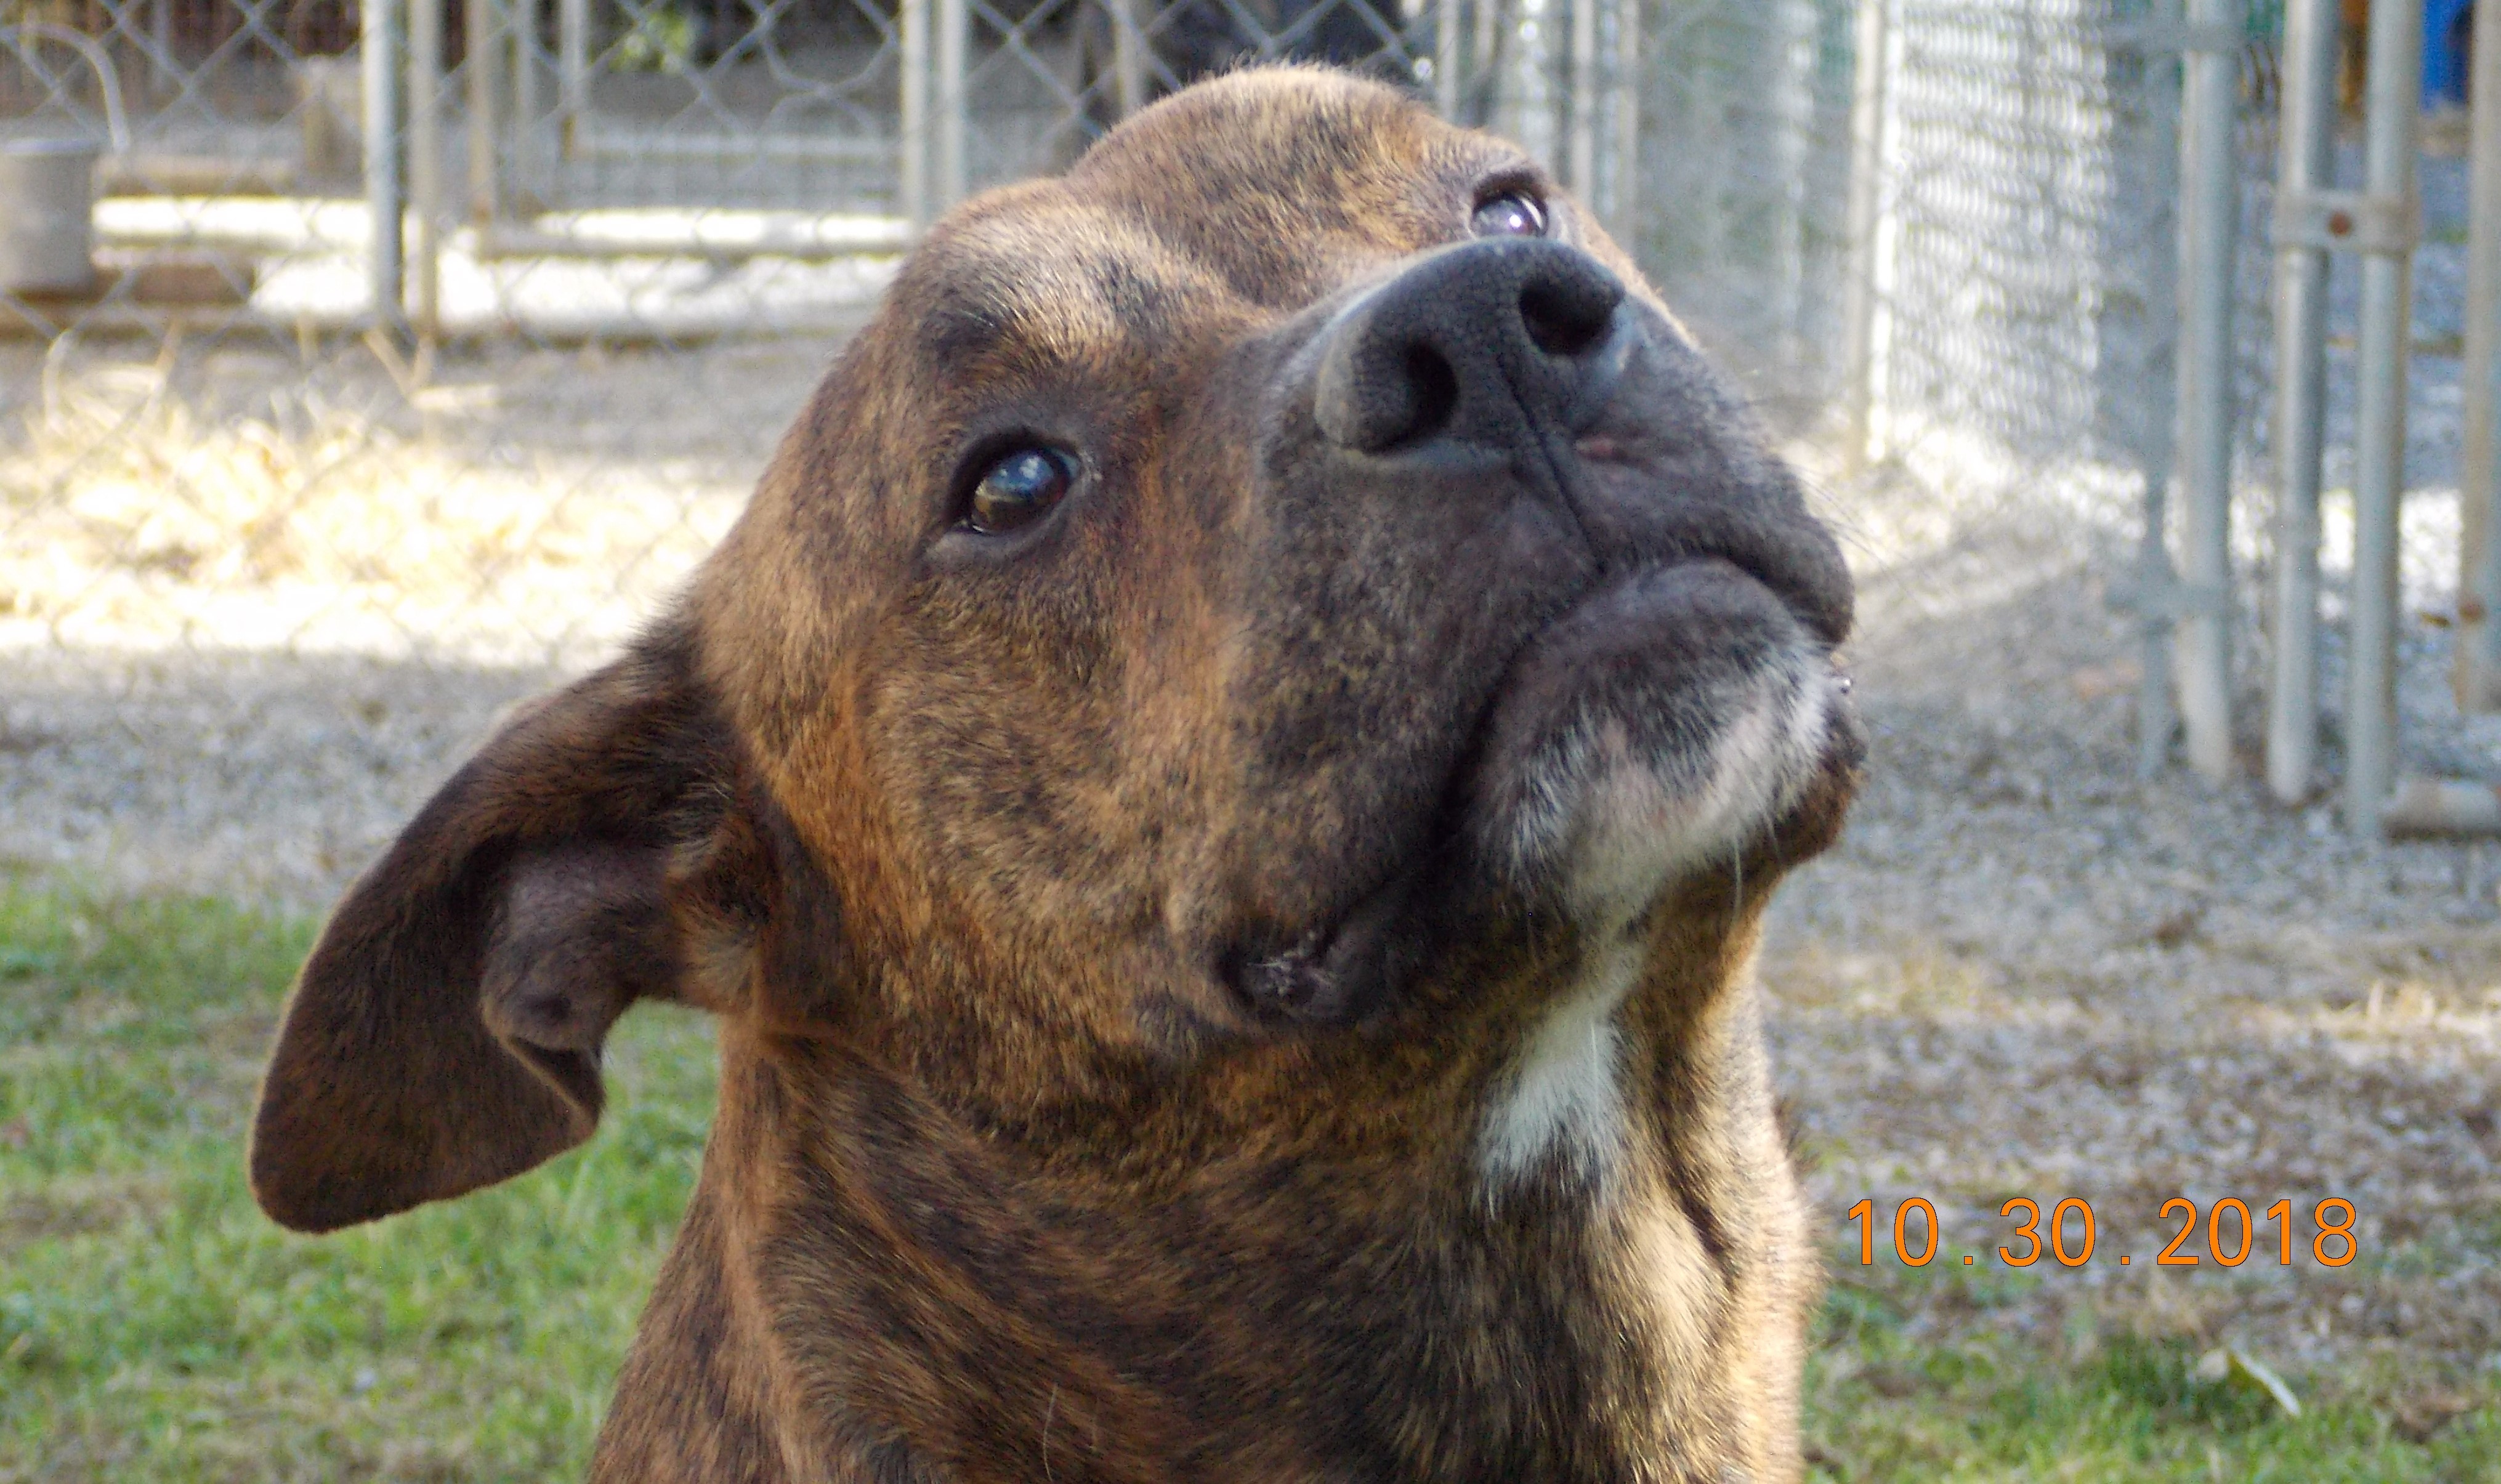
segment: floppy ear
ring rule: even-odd
[[[266,1213],[292,1229],[321,1232],[462,1193],[523,1171],[588,1138],[602,1108],[598,1050],[612,1023],[634,999],[652,995],[713,1006],[723,992],[689,976],[689,957],[719,958],[688,939],[748,917],[766,869],[740,801],[734,744],[695,682],[684,636],[660,634],[618,662],[518,715],[449,781],[338,907],[297,980],[260,1093],[249,1157],[253,1193]]]

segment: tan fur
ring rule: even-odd
[[[1815,1264],[1777,1127],[1749,959],[1767,886],[1835,832],[1854,777],[1855,735],[1840,711],[1776,812],[1602,934],[1523,866],[1496,869],[1471,844],[1550,743],[1541,716],[1578,714],[1582,669],[1560,614],[1663,571],[1643,621],[1732,646],[1635,655],[1630,694],[1693,705],[1760,678],[1749,644],[1822,656],[1848,625],[1847,575],[1788,478],[1617,248],[1509,145],[1446,127],[1384,87],[1297,68],[1242,75],[1180,93],[1112,135],[1064,179],[992,192],[939,224],[787,438],[746,512],[670,617],[625,659],[517,720],[452,782],[342,906],[301,981],[264,1090],[251,1165],[262,1204],[289,1225],[325,1230],[498,1180],[585,1138],[597,1114],[596,1038],[633,997],[679,998],[721,1016],[721,1100],[696,1194],[622,1375],[592,1473],[600,1480],[1781,1480],[1798,1475],[1797,1384]],[[1474,202],[1513,187],[1550,200],[1555,239],[1623,280],[1639,347],[1616,403],[1562,454],[1553,494],[1530,466],[1456,484],[1319,440],[1305,347],[1331,344],[1333,313],[1465,237]],[[1606,1034],[1620,1119],[1602,1126],[1603,1170],[1555,1159],[1489,1174],[1479,1144],[1541,1021],[1612,951],[1642,966]],[[953,529],[959,464],[1002,434],[1081,447],[1088,472],[1046,531],[1021,547]],[[1276,1010],[1256,978],[1371,912],[1393,925],[1379,972],[1327,969],[1351,998]]]

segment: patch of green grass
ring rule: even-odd
[[[0,881],[0,1480],[269,1480],[365,1477],[540,1479],[580,1475],[624,1347],[691,1186],[713,1099],[710,1027],[692,1014],[642,1008],[626,1019],[609,1050],[610,1114],[591,1144],[502,1188],[325,1238],[294,1237],[267,1222],[250,1201],[240,1158],[255,1077],[288,982],[313,928],[197,901],[111,902]]]
[[[1973,1281],[1978,1319],[1950,1341],[1915,1334],[1884,1293],[1872,1286],[1837,1282],[1823,1309],[1806,1384],[1810,1477],[1818,1480],[2032,1481],[2281,1481],[2285,1484],[2501,1481],[2501,1408],[2486,1392],[2481,1405],[2424,1426],[2424,1415],[2355,1387],[2320,1398],[2307,1385],[2302,1415],[2290,1418],[2258,1388],[2201,1369],[2193,1344],[2118,1336],[2027,1336],[2004,1333],[1985,1319],[1990,1297],[1985,1278]]]
[[[629,1015],[610,1047],[610,1113],[590,1145],[501,1188],[323,1239],[285,1235],[259,1215],[243,1184],[242,1138],[260,1060],[312,927],[196,901],[113,902],[0,878],[0,1484],[371,1478],[517,1480],[580,1477],[626,1342],[690,1188],[713,1100],[713,1048],[706,1021],[648,1007]],[[2319,1397],[2304,1382],[2305,1416],[2289,1420],[2246,1389],[2201,1377],[2187,1346],[2000,1333],[1989,1312],[2025,1293],[2023,1277],[1955,1274],[1972,1318],[1948,1337],[1909,1323],[1878,1283],[1838,1283],[1823,1308],[1807,1383],[1807,1426],[1816,1478],[1841,1480],[2501,1481],[2501,1412],[2489,1403],[2410,1441],[2405,1419],[2366,1396]]]

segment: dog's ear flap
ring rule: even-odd
[[[649,996],[714,1004],[718,993],[689,980],[689,920],[717,925],[757,895],[752,831],[739,811],[732,746],[692,678],[684,644],[662,638],[517,717],[446,784],[338,907],[298,978],[259,1097],[250,1155],[251,1189],[266,1213],[298,1231],[327,1231],[507,1179],[588,1138],[602,1109],[598,1051],[610,1025],[634,999]]]

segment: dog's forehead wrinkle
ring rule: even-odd
[[[1191,255],[1239,296],[1272,310],[1299,308],[1371,262],[1392,260],[1464,236],[1478,181],[1506,174],[1535,178],[1535,166],[1515,146],[1444,124],[1413,100],[1384,86],[1297,76],[1291,68],[1247,75],[1247,85],[1166,114],[1151,110],[1091,150],[1070,178],[1072,185],[1148,219],[1155,236]]]
[[[953,224],[915,255],[911,291],[924,303],[917,337],[943,373],[977,379],[989,361],[1035,368],[1113,354],[1163,349],[1194,322],[1220,313],[1227,293],[1221,281],[1133,215],[1061,194],[1017,196],[1026,212],[986,211]]]

